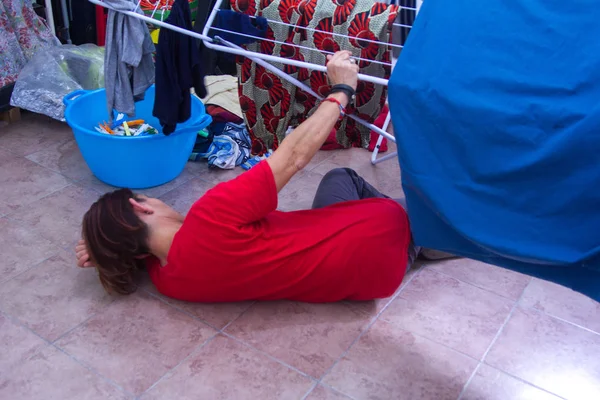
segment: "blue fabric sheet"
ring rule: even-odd
[[[537,0],[517,1],[425,0],[390,81],[390,106],[398,144],[403,184],[407,197],[409,215],[416,243],[497,265],[559,283],[600,301],[600,3],[596,0]]]

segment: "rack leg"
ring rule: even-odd
[[[379,149],[384,138],[383,136],[379,136],[377,143],[371,157],[371,161],[372,165],[375,165],[380,163],[386,160],[393,158],[397,156],[397,153],[395,152],[385,155],[379,158],[377,157],[379,152]]]
[[[61,9],[63,21],[63,26],[64,26],[67,44],[72,44],[72,41],[70,35],[70,23],[68,9],[66,0],[61,0],[60,5],[61,3]]]
[[[397,154],[398,153],[394,152],[390,154],[388,154],[379,158],[373,157],[372,155],[372,158],[371,163],[374,165],[378,164],[389,159],[393,158],[397,156]]]
[[[371,163],[374,165],[378,163],[377,160],[377,156],[379,152],[379,150],[383,140],[383,136],[380,135],[378,138],[376,145],[372,153],[371,159]]]
[[[50,0],[45,0],[46,21],[48,25],[49,28],[54,36],[56,33],[53,14],[52,5],[52,1]]]
[[[397,156],[397,153],[388,154],[382,157],[377,158],[381,144],[382,144],[384,137],[382,134],[380,134],[373,152],[371,158],[371,162],[373,166],[391,158]],[[391,121],[391,113],[389,110],[381,130],[387,132],[387,130]],[[390,140],[395,142],[395,140],[391,139]]]

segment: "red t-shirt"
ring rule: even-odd
[[[219,184],[209,191],[193,205],[173,240],[165,266],[151,261],[149,268],[150,277],[160,293],[179,300],[198,302],[218,302],[285,299],[309,302],[326,302],[344,300],[367,300],[391,296],[399,286],[405,273],[410,235],[408,218],[402,207],[393,200],[383,199],[369,199],[341,203],[320,209],[286,212],[277,211],[277,192],[273,174],[268,162],[263,162],[231,181]]]

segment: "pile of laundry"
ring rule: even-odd
[[[239,165],[246,170],[250,169],[261,161],[269,156],[273,152],[268,152],[261,156],[251,156],[252,144],[250,136],[243,119],[239,116],[219,106],[213,105],[207,105],[207,112],[212,116],[213,121],[206,130],[199,131],[193,151],[189,159],[190,161],[207,160],[209,168],[232,169]]]
[[[125,114],[119,113],[111,124],[104,122],[95,127],[96,131],[103,134],[132,137],[139,136],[154,135],[158,133],[157,129],[146,123],[141,119],[129,120],[127,122]]]

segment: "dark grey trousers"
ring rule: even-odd
[[[321,181],[317,190],[313,203],[312,208],[322,208],[340,202],[372,198],[391,198],[380,192],[358,175],[354,170],[347,168],[336,168],[327,173]],[[435,250],[416,247],[411,239],[408,251],[410,265],[416,260],[419,255],[428,260],[434,260],[454,257],[450,254]],[[406,204],[405,199],[394,199],[406,210]]]
[[[372,198],[390,198],[377,190],[353,170],[348,168],[337,168],[328,172],[321,181],[317,190],[313,203],[312,208],[320,208],[341,202],[348,201]],[[408,251],[410,266],[414,262],[418,255],[419,249],[415,247],[411,239]],[[406,204],[404,199],[393,199],[396,201],[406,210]]]
[[[328,172],[321,181],[317,190],[313,203],[312,208],[322,208],[340,202],[372,198],[390,198],[380,192],[362,178],[353,170],[349,168],[337,168]]]

